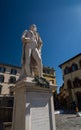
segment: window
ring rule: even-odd
[[[16,75],[17,74],[17,70],[15,69],[11,69],[11,74]]]
[[[68,74],[70,72],[69,67],[66,67],[64,70],[64,74]]]
[[[50,69],[43,69],[43,73],[48,74],[50,74]]]
[[[48,68],[47,70],[47,74],[50,74],[50,70]]]
[[[78,65],[76,64],[72,64],[72,71],[74,71],[78,70]]]
[[[0,83],[3,83],[4,81],[4,76],[2,75],[0,75]]]
[[[12,76],[11,75],[9,82],[10,83],[15,83],[16,82],[16,78]]]
[[[0,85],[0,95],[2,91],[2,85]]]
[[[76,77],[73,82],[74,87],[80,87],[81,85],[81,79],[80,79]]]
[[[7,70],[6,69],[5,67],[0,67],[0,72],[3,73]]]
[[[9,107],[13,107],[13,99],[9,99],[7,105]]]
[[[68,89],[71,89],[72,87],[71,81],[70,78],[67,82]]]

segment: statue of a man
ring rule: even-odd
[[[31,25],[29,30],[25,30],[22,36],[22,41],[23,45],[22,49],[23,47],[22,52],[22,75],[31,76],[32,76],[32,72],[33,70],[32,71],[32,66],[37,66],[37,70],[39,78],[40,77],[42,77],[42,67],[43,69],[42,64],[41,53],[42,41],[38,33],[37,32],[37,28],[35,24],[34,24],[32,25]]]

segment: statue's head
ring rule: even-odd
[[[35,24],[33,24],[30,26],[30,30],[35,31],[37,31],[37,28]]]

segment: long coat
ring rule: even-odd
[[[25,64],[26,58],[25,53],[26,49],[25,51],[25,45],[28,43],[25,43],[22,39],[22,44],[23,42],[22,47],[22,60],[21,58],[22,66],[26,65]],[[40,55],[41,57],[41,55],[42,41],[40,35],[37,33],[36,32],[37,38],[36,37],[37,43],[37,48],[39,51]],[[35,68],[37,68],[37,64],[32,55],[31,54],[31,58],[30,62],[31,60],[30,65],[31,70],[34,71],[32,69]],[[32,37],[32,31],[30,29],[29,31],[25,30],[22,36],[22,38],[24,34],[26,36],[24,37],[29,37],[30,34]]]

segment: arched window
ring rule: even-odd
[[[10,83],[15,83],[16,82],[16,78],[12,76],[11,75],[9,82]]]
[[[0,95],[2,91],[2,85],[0,85]]]
[[[4,81],[4,76],[2,75],[0,75],[0,83],[3,83]]]
[[[70,78],[68,81],[67,79],[67,83],[68,89],[71,89],[72,88],[72,84]]]
[[[7,70],[6,69],[5,67],[0,67],[0,72],[3,73]]]
[[[74,71],[78,70],[78,65],[74,63],[73,65],[72,63],[72,71]]]

